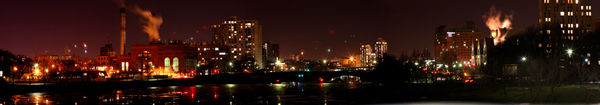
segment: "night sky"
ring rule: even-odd
[[[210,41],[210,36],[207,28],[212,24],[217,24],[229,16],[237,16],[244,19],[258,19],[263,26],[263,39],[280,44],[281,57],[286,57],[303,49],[308,58],[319,58],[325,56],[327,49],[331,48],[335,56],[345,56],[358,53],[359,43],[363,42],[374,43],[377,37],[383,37],[390,45],[389,52],[398,55],[405,51],[409,53],[414,49],[428,48],[433,51],[433,30],[440,25],[463,26],[466,20],[474,21],[478,29],[486,35],[489,31],[485,26],[482,16],[487,12],[492,5],[505,13],[513,13],[513,28],[518,31],[537,25],[538,9],[537,0],[188,0],[127,0],[128,7],[138,6],[151,11],[163,17],[164,21],[160,29],[161,40],[188,40],[193,36],[195,41]],[[81,43],[88,43],[89,54],[83,56],[92,57],[97,56],[102,45],[113,42],[114,50],[118,50],[119,34],[119,7],[115,1],[109,0],[6,0],[0,2],[0,49],[8,50],[16,54],[32,56],[39,54],[64,54],[64,48],[73,49],[73,54],[82,55]],[[145,44],[149,42],[147,36],[142,30],[140,17],[130,11],[127,18],[128,44]],[[594,8],[594,14],[598,14],[599,9]],[[598,6],[599,0],[594,0],[594,4]],[[78,48],[74,48],[73,44],[79,44]]]

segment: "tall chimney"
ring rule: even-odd
[[[125,50],[126,36],[126,8],[121,8],[120,10],[121,22],[120,35],[121,33],[120,38],[120,55],[124,55],[125,54]]]

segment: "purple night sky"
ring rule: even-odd
[[[281,57],[287,57],[303,48],[308,58],[319,58],[324,56],[328,48],[332,48],[334,56],[342,56],[358,53],[359,43],[364,42],[373,43],[377,37],[383,37],[390,45],[389,52],[396,55],[405,51],[410,53],[413,49],[428,48],[433,51],[433,31],[440,25],[448,25],[460,27],[468,20],[474,21],[478,29],[486,35],[490,31],[485,27],[482,15],[489,11],[490,6],[494,5],[498,10],[513,14],[513,29],[520,30],[537,25],[538,7],[537,0],[126,0],[129,6],[136,5],[149,10],[163,17],[164,21],[160,29],[161,39],[187,40],[191,37],[203,41],[210,41],[209,31],[205,28],[213,24],[217,24],[228,16],[238,16],[243,19],[258,19],[263,26],[263,39],[280,44]],[[0,48],[18,54],[33,56],[40,54],[64,54],[64,48],[73,49],[74,54],[83,55],[81,47],[73,48],[74,44],[88,43],[89,54],[85,57],[93,57],[99,54],[100,47],[108,43],[113,43],[114,50],[118,50],[119,34],[119,6],[112,0],[9,0],[0,2]],[[128,11],[127,24],[128,44],[146,44],[148,40],[147,35],[142,30],[139,16]],[[599,10],[594,7],[594,14],[598,14]],[[594,0],[595,5],[599,4],[600,0]],[[335,30],[334,34],[330,34],[330,30]]]

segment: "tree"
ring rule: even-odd
[[[410,65],[409,65],[398,60],[394,56],[387,54],[385,54],[378,62],[373,72],[374,76],[374,78],[377,82],[386,83],[396,84],[399,83],[404,83],[408,81],[411,77],[410,69],[411,69]]]
[[[9,51],[0,49],[0,71],[4,72],[3,73],[3,75],[10,75],[10,71],[12,70],[12,66],[14,66],[17,60],[17,57]]]

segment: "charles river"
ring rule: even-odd
[[[449,91],[446,89],[436,90],[431,88],[441,88],[434,86],[383,86],[385,85],[366,82],[353,82],[349,81],[324,83],[318,82],[298,82],[290,81],[288,82],[260,83],[252,84],[207,84],[172,86],[125,87],[117,88],[89,87],[76,87],[73,89],[42,89],[39,91],[16,91],[4,90],[0,100],[0,104],[4,105],[21,104],[49,105],[58,104],[78,105],[99,104],[134,104],[153,105],[190,104],[217,104],[222,105],[239,104],[291,105],[298,104],[320,105],[357,104],[435,104],[442,103],[447,104],[451,103],[460,104],[482,104],[472,99],[466,99],[460,95],[451,97],[442,91]],[[452,92],[468,91],[470,90],[452,90]],[[467,101],[457,101],[457,99],[462,100]],[[442,92],[444,95],[437,94]]]
[[[273,105],[338,105],[361,104],[446,104],[464,105],[468,104],[472,105],[487,104],[567,104],[587,104],[600,102],[600,85],[593,83],[589,84],[565,85],[556,87],[515,85],[490,85],[480,84],[478,80],[449,80],[443,81],[421,80],[414,80],[410,83],[400,84],[387,84],[365,81],[355,76],[341,76],[337,78],[330,78],[324,79],[318,78],[312,79],[306,74],[302,74],[297,78],[308,78],[304,81],[296,81],[297,79],[268,79],[261,82],[223,82],[214,80],[224,80],[220,78],[202,78],[203,82],[198,79],[180,80],[113,82],[73,82],[66,84],[42,83],[30,83],[14,84],[0,89],[0,105],[26,104],[41,105],[77,105],[106,104],[113,105],[117,104],[142,105],[188,105],[192,104],[231,105],[246,105],[250,104]],[[240,78],[250,81],[256,81],[260,79]],[[437,78],[433,80],[446,80]],[[205,81],[216,81],[211,83]]]

